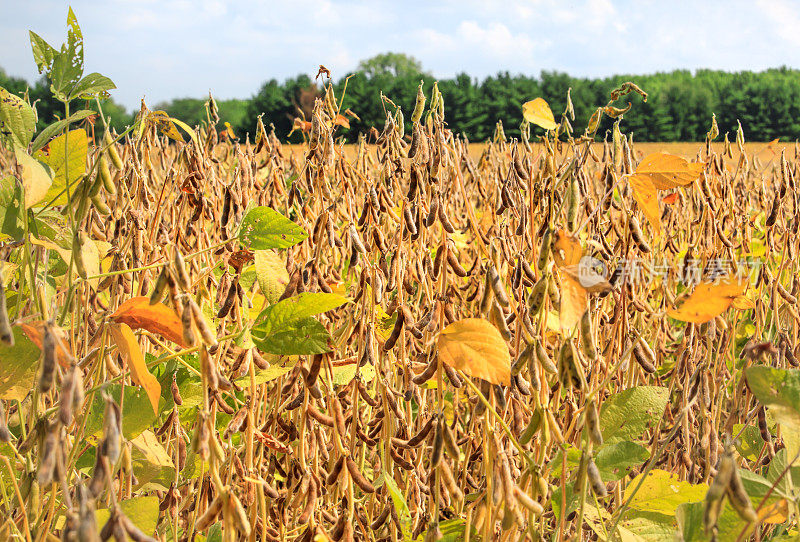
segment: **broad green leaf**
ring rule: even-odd
[[[143,497],[135,497],[119,502],[120,509],[133,523],[137,527],[146,535],[151,536],[155,533],[159,515],[159,499],[154,496],[147,496]],[[110,517],[110,510],[106,509],[100,509],[95,511],[95,516],[98,529],[102,529]]]
[[[28,209],[41,202],[45,199],[53,183],[51,173],[44,164],[29,155],[23,149],[15,148],[15,155],[17,162],[21,169],[22,184],[24,188],[25,208]]]
[[[283,365],[274,365],[270,366],[265,369],[256,369],[254,378],[256,385],[258,385],[272,381],[282,376],[290,371],[294,368],[295,363]],[[245,375],[236,380],[236,383],[241,387],[248,387],[250,384],[250,375]]]
[[[54,201],[53,205],[63,205],[67,203],[67,182],[70,186],[70,194],[75,192],[74,183],[80,179],[86,171],[86,157],[89,147],[85,129],[78,129],[63,134],[50,141],[49,152],[37,151],[34,156],[49,166],[54,172],[53,182],[45,197],[46,202]]]
[[[741,424],[734,424],[733,431],[733,435],[740,435],[734,441],[738,453],[749,461],[753,461],[757,460],[761,453],[763,447],[765,443],[761,437],[759,429],[753,425],[744,426]]]
[[[800,466],[795,465],[789,468],[788,472],[784,473],[787,467],[787,450],[784,448],[777,452],[770,462],[768,470],[766,474],[766,479],[771,483],[775,483],[776,487],[782,494],[789,495],[797,495],[800,491]]]
[[[403,542],[411,541],[411,518],[410,511],[403,494],[389,473],[382,471],[382,479],[386,486],[389,492],[400,521]]]
[[[330,351],[330,337],[323,324],[310,317],[329,311],[349,301],[338,294],[316,293],[302,293],[265,308],[250,331],[253,341],[264,352],[281,355],[298,355],[317,354]]]
[[[677,527],[677,522],[675,516],[637,510],[629,510],[619,522],[619,526],[627,530],[640,541],[645,542],[659,542],[672,541]]]
[[[96,114],[96,112],[91,110],[79,110],[66,119],[59,120],[45,127],[35,138],[31,147],[31,152],[34,153],[47,145],[51,138],[65,129],[71,124],[82,120]]]
[[[745,370],[748,387],[760,402],[767,407],[777,422],[783,426],[782,432],[787,451],[787,457],[794,457],[800,450],[800,370],[779,369],[765,366],[753,366]]]
[[[105,389],[108,394],[122,407],[122,422],[123,436],[128,439],[132,439],[151,427],[156,420],[150,401],[144,389],[138,386],[126,385],[124,392],[124,400],[121,400],[121,393],[122,389],[120,384],[108,384]],[[100,393],[95,393],[92,403],[87,409],[87,417],[85,433],[88,437],[93,437],[95,440],[102,436],[105,403]]]
[[[649,450],[639,444],[628,441],[620,441],[607,444],[598,449],[595,455],[594,459],[603,480],[607,482],[614,480],[619,480],[628,475],[631,467],[638,466],[645,462],[650,456]]]
[[[12,327],[14,339],[14,346],[10,346],[0,343],[0,398],[7,401],[24,399],[34,386],[39,365],[40,349],[27,336],[19,326]]]
[[[17,146],[26,149],[32,138],[35,131],[35,124],[36,122],[34,110],[24,99],[9,92],[0,86],[0,137],[7,138],[10,143],[9,148],[13,148]]]
[[[668,400],[668,389],[664,387],[648,386],[638,386],[623,391],[608,398],[602,405],[600,415],[600,425],[604,441],[607,444],[628,440],[632,441],[640,439],[647,428],[657,422],[662,416]]]
[[[260,290],[270,304],[276,303],[284,291],[289,281],[289,275],[286,269],[285,260],[272,250],[254,250],[255,269]]]
[[[705,534],[703,524],[704,502],[692,502],[679,505],[676,511],[676,517],[678,525],[678,530],[682,537],[683,542],[707,542],[712,539]],[[736,541],[746,523],[741,519],[730,505],[726,499],[717,523],[718,531],[717,541]],[[752,532],[752,526],[750,526],[745,534]]]
[[[115,84],[107,77],[95,72],[83,77],[75,86],[72,90],[69,97],[70,99],[83,98],[89,98],[95,95],[105,93],[109,90],[116,88]]]
[[[262,206],[252,208],[243,219],[240,227],[239,238],[242,244],[253,250],[263,250],[277,248],[287,248],[303,241],[308,235],[305,230],[270,207]]]
[[[24,194],[22,184],[13,176],[8,176],[0,180],[0,233],[9,237],[15,240],[21,240],[24,234]]]
[[[681,504],[689,502],[697,502],[703,500],[708,489],[707,484],[700,484],[694,485],[688,482],[682,481],[675,475],[666,471],[655,469],[647,473],[645,481],[639,489],[634,493],[643,475],[639,475],[626,486],[625,493],[625,499],[633,509],[669,515],[674,515],[677,507]]]
[[[73,10],[70,8],[68,13],[67,22],[68,30],[67,43],[63,44],[60,51],[54,55],[51,71],[49,75],[52,83],[51,87],[58,100],[67,101],[71,89],[80,79],[83,74],[84,64],[83,41],[82,33]]]
[[[483,379],[495,384],[508,385],[511,377],[510,364],[510,355],[507,344],[496,327],[487,320],[480,318],[467,318],[452,323],[442,330],[437,341],[438,352],[443,362],[454,368],[462,371],[469,376]]]

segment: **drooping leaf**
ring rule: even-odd
[[[290,277],[286,269],[285,261],[275,252],[271,250],[254,250],[255,268],[260,290],[270,304],[276,303],[284,291]]]
[[[587,291],[577,280],[567,273],[561,273],[561,291],[559,311],[559,325],[562,330],[572,330],[580,322],[581,318],[588,306]]]
[[[792,369],[781,369],[764,366],[755,366],[746,368],[745,373],[748,386],[752,392],[761,403],[766,406],[777,422],[784,428],[782,432],[788,456],[793,458],[800,450],[800,370]]]
[[[290,247],[306,239],[308,235],[304,229],[291,221],[270,207],[262,206],[251,209],[243,219],[240,227],[239,238],[242,244],[253,250],[261,250]]]
[[[684,503],[702,501],[708,489],[708,485],[702,483],[695,485],[681,480],[674,474],[663,470],[653,469],[645,475],[639,475],[626,486],[625,493],[625,500],[630,499],[629,504],[631,508],[648,512],[655,512],[668,515],[674,515],[678,506]],[[635,490],[643,476],[646,476],[645,481],[634,495]]]
[[[150,305],[148,297],[135,297],[124,301],[110,317],[114,322],[127,324],[133,330],[143,329],[158,334],[171,341],[185,348],[189,346],[184,341],[181,322],[174,310],[161,303]]]
[[[19,147],[23,149],[26,149],[32,138],[35,131],[35,114],[31,105],[22,98],[9,92],[0,86],[0,138],[7,138],[10,143],[9,148]]]
[[[495,384],[509,385],[511,376],[510,369],[510,354],[507,346],[502,336],[496,327],[487,320],[480,318],[467,318],[452,323],[441,331],[437,343],[438,353],[442,361],[470,376],[483,379]]]
[[[650,386],[636,386],[610,396],[602,405],[600,413],[600,426],[605,444],[623,441],[634,441],[640,439],[647,428],[657,422],[662,416],[668,400],[669,391],[666,387]]]
[[[75,191],[74,185],[85,173],[88,148],[88,142],[85,130],[81,129],[76,129],[52,139],[49,144],[47,154],[42,149],[36,152],[34,156],[50,167],[54,173],[53,182],[45,197],[46,202],[54,201],[54,205],[63,205],[68,201],[67,188],[68,183],[70,195]]]
[[[647,176],[634,174],[627,178],[631,188],[631,192],[640,209],[656,231],[659,234],[661,225],[660,218],[661,214],[658,202],[657,191],[651,179]]]
[[[24,193],[22,184],[13,176],[8,176],[0,180],[0,233],[9,237],[17,241],[22,239],[24,235],[24,216],[25,208]]]
[[[547,130],[554,130],[558,125],[555,121],[554,116],[550,107],[546,101],[542,98],[537,98],[527,102],[522,106],[524,119],[533,124],[535,124]]]
[[[50,172],[44,164],[29,155],[22,149],[16,147],[15,154],[17,162],[21,169],[21,176],[24,189],[25,207],[26,209],[30,208],[46,199],[47,194],[51,187],[53,180]]]
[[[729,308],[735,299],[745,293],[748,283],[745,279],[738,280],[731,275],[723,278],[716,282],[704,282],[697,285],[691,295],[682,302],[676,309],[672,309],[667,312],[668,316],[681,321],[696,323],[706,323]]]
[[[645,157],[636,168],[635,174],[643,176],[649,179],[657,190],[665,190],[690,184],[702,174],[705,164],[699,162],[691,163],[679,156],[663,153],[655,153]]]
[[[118,348],[120,354],[128,367],[133,382],[143,387],[149,397],[154,413],[158,414],[158,405],[161,392],[161,386],[157,379],[149,372],[137,340],[130,327],[123,323],[110,323],[108,328]]]
[[[31,147],[31,152],[34,153],[47,145],[51,138],[65,129],[70,125],[97,114],[94,110],[79,110],[67,118],[56,121],[44,128],[35,138]]]
[[[184,142],[183,137],[175,125],[172,118],[164,111],[154,111],[147,116],[146,121],[153,124],[163,134],[175,141]]]
[[[579,239],[563,229],[560,229],[555,232],[552,247],[554,260],[557,266],[562,267],[575,265],[580,262],[583,252]]]
[[[14,326],[12,330],[14,338],[14,345],[10,347],[0,342],[0,399],[8,401],[17,400],[22,401],[33,388],[39,367],[40,349],[33,341],[28,338],[20,326]]]
[[[410,511],[403,494],[390,474],[384,470],[381,477],[388,490],[392,500],[394,507],[397,512],[400,523],[403,542],[411,541],[411,528],[412,524]]]
[[[61,340],[57,341],[56,358],[59,364],[65,368],[69,367],[73,358],[68,338],[64,330],[57,326],[53,326],[53,330],[57,338]],[[19,324],[20,328],[24,331],[25,335],[41,350],[43,342],[44,325],[44,321],[33,321]]]

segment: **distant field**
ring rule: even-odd
[[[634,142],[634,146],[640,158],[645,155],[657,152],[664,152],[679,155],[692,160],[704,147],[704,143],[700,142]],[[794,156],[794,142],[746,142],[745,147],[749,155],[756,154],[761,161],[769,161],[771,157],[779,157],[782,150],[786,150],[787,156]],[[470,147],[470,153],[475,159],[479,158],[485,147],[486,143],[472,143]],[[350,159],[354,156],[358,145],[348,144],[345,148],[345,154]],[[724,143],[716,142],[712,146],[717,153],[721,153],[724,149]],[[593,146],[596,153],[601,157],[603,149],[602,143],[595,143]],[[298,153],[303,146],[292,144],[288,146]],[[738,156],[738,150],[734,140],[732,147],[734,156]],[[540,145],[534,144],[533,147],[538,155]]]

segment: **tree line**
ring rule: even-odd
[[[734,133],[740,120],[750,141],[793,140],[800,137],[800,71],[782,67],[759,72],[728,72],[716,70],[682,70],[644,75],[618,75],[602,78],[577,78],[561,72],[544,71],[537,77],[502,73],[480,80],[463,73],[449,79],[438,79],[438,86],[444,97],[446,118],[450,128],[476,143],[491,138],[497,121],[502,121],[507,136],[519,137],[522,119],[521,104],[536,97],[547,99],[558,120],[566,106],[567,92],[570,88],[575,115],[573,128],[581,134],[596,108],[608,103],[610,91],[626,81],[633,81],[648,94],[646,103],[639,95],[628,95],[614,105],[625,108],[630,100],[633,108],[623,117],[622,129],[640,141],[701,141],[710,127],[712,114],[716,115],[720,133]],[[402,54],[386,53],[361,62],[354,74],[335,81],[334,86],[337,99],[344,97],[342,108],[351,110],[350,127],[339,132],[348,142],[356,142],[360,133],[368,133],[371,127],[382,128],[387,112],[394,113],[393,103],[402,109],[408,124],[420,81],[428,98],[436,78],[424,71],[415,59]],[[259,114],[267,127],[272,125],[282,141],[292,132],[293,120],[304,115],[308,119],[315,98],[323,96],[322,77],[316,81],[308,75],[299,75],[280,82],[275,79],[267,80],[250,99],[217,100],[221,122],[228,122],[239,139],[254,132]],[[45,125],[63,112],[60,104],[52,100],[47,83],[43,79],[30,85],[24,80],[8,76],[0,69],[0,86],[20,95],[27,92],[31,102],[36,101],[40,124]],[[180,98],[149,107],[164,110],[190,125],[207,123],[206,98]],[[102,106],[117,131],[132,122],[134,114],[108,98]],[[611,126],[609,118],[605,118],[597,133],[600,138]],[[288,140],[295,142],[302,141],[302,135],[296,131]]]

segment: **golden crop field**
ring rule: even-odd
[[[0,540],[272,541],[592,540],[613,541],[797,540],[800,442],[798,219],[798,157],[793,144],[744,142],[741,132],[721,137],[711,123],[707,143],[636,143],[617,122],[607,143],[594,142],[600,115],[622,118],[611,102],[640,88],[625,82],[582,132],[572,130],[569,106],[558,121],[542,98],[520,105],[525,117],[520,140],[505,137],[500,124],[489,144],[469,145],[450,129],[439,88],[419,91],[408,134],[399,112],[390,110],[374,144],[337,145],[340,104],[330,85],[316,102],[306,144],[286,146],[260,122],[255,141],[232,141],[217,124],[216,103],[208,98],[209,123],[193,128],[143,104],[134,124],[120,134],[107,128],[98,95],[109,86],[99,75],[60,70],[74,46],[57,51],[34,40],[34,53],[65,105],[64,118],[37,132],[33,104],[0,88]],[[86,98],[94,98],[100,114],[79,107]],[[531,139],[530,124],[545,128],[545,136]]]

